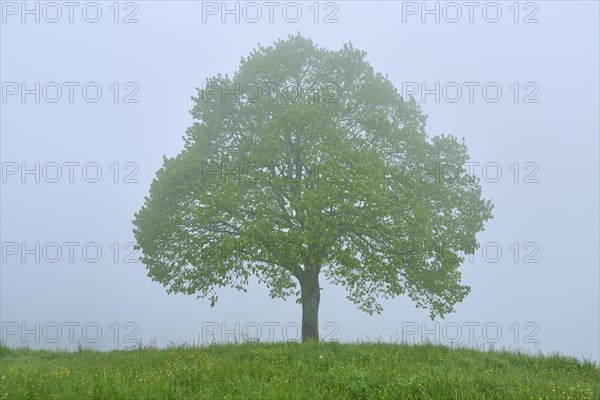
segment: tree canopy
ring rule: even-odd
[[[452,312],[455,304],[463,300],[471,288],[461,283],[460,264],[479,247],[475,236],[492,216],[492,202],[482,199],[479,180],[467,173],[465,163],[469,158],[464,140],[444,135],[429,138],[425,130],[426,118],[414,98],[403,98],[387,77],[374,71],[365,58],[366,53],[346,43],[338,52],[318,47],[311,40],[298,34],[265,47],[260,45],[242,60],[234,76],[220,75],[209,78],[193,99],[193,125],[186,130],[183,150],[173,158],[165,157],[141,209],[134,216],[134,234],[149,276],[166,287],[168,292],[185,293],[209,298],[214,306],[219,286],[245,290],[252,275],[268,286],[272,298],[295,296],[303,308],[303,339],[318,339],[319,276],[347,289],[348,299],[368,314],[383,311],[378,299],[407,294],[418,306],[429,310],[432,318]]]

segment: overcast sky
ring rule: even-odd
[[[131,249],[133,213],[140,209],[164,154],[172,157],[182,149],[185,129],[192,124],[190,98],[208,77],[237,70],[241,56],[248,55],[259,43],[266,45],[297,32],[334,51],[348,42],[367,52],[367,59],[377,71],[386,74],[402,93],[414,95],[428,116],[428,135],[449,134],[466,138],[474,174],[481,178],[484,197],[494,200],[494,217],[478,237],[482,247],[461,266],[464,281],[473,292],[449,316],[432,321],[406,297],[383,301],[383,314],[369,317],[345,298],[346,290],[324,282],[319,316],[322,339],[430,342],[563,353],[600,362],[599,331],[599,9],[597,1],[572,1],[440,3],[404,2],[287,2],[227,3],[228,14],[220,2],[122,2],[115,8],[113,2],[41,3],[2,2],[1,45],[1,151],[2,167],[1,220],[2,264],[0,272],[2,342],[15,346],[74,348],[77,343],[99,349],[125,348],[137,340],[159,344],[222,341],[244,334],[265,341],[297,338],[302,309],[294,301],[270,300],[267,289],[255,282],[246,293],[222,289],[216,307],[194,296],[168,295],[163,287],[151,280]]]

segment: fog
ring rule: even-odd
[[[480,177],[484,198],[494,201],[494,217],[477,237],[482,247],[459,268],[472,291],[451,315],[431,321],[427,310],[418,309],[406,296],[382,301],[384,313],[370,317],[345,298],[346,290],[322,281],[320,324],[322,340],[371,340],[421,342],[566,354],[600,362],[599,189],[599,7],[597,2],[364,2],[179,2],[145,1],[124,3],[80,3],[2,2],[1,45],[1,232],[0,307],[3,344],[36,348],[74,348],[78,345],[104,350],[130,347],[139,341],[165,346],[171,343],[204,343],[254,337],[266,342],[298,339],[302,308],[293,301],[271,300],[267,288],[254,282],[246,293],[222,288],[216,307],[194,296],[166,294],[165,288],[151,280],[133,248],[132,217],[140,208],[164,156],[173,157],[184,147],[182,137],[191,123],[192,96],[208,77],[237,71],[242,55],[298,32],[327,49],[338,50],[347,41],[365,52],[375,71],[385,74],[404,96],[413,95],[428,116],[428,135],[449,134],[466,138],[473,175]]]

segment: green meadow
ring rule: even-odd
[[[596,363],[557,355],[534,355],[505,351],[482,351],[464,348],[452,349],[444,346],[428,344],[420,345],[374,343],[291,343],[251,343],[202,346],[177,346],[161,349],[146,346],[137,349],[103,352],[81,349],[74,351],[59,351],[0,348],[0,399],[291,399],[596,399],[600,399],[600,370]]]

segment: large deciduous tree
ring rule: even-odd
[[[196,122],[186,131],[184,149],[174,158],[165,158],[140,211],[135,214],[134,234],[149,276],[173,292],[209,297],[212,305],[216,304],[218,287],[231,287],[244,291],[252,275],[269,287],[272,298],[294,296],[302,306],[302,340],[318,340],[318,316],[321,275],[333,284],[346,286],[349,299],[369,314],[382,312],[378,299],[407,294],[419,307],[429,309],[432,318],[449,313],[471,290],[460,282],[459,266],[478,246],[476,235],[491,216],[492,202],[482,199],[479,180],[469,175],[464,164],[468,160],[467,147],[452,136],[428,137],[425,130],[426,117],[414,99],[403,98],[384,74],[376,73],[365,59],[366,53],[346,44],[338,52],[324,49],[298,34],[268,47],[258,46],[240,65],[233,77],[218,75],[207,80],[198,93],[191,113]]]

